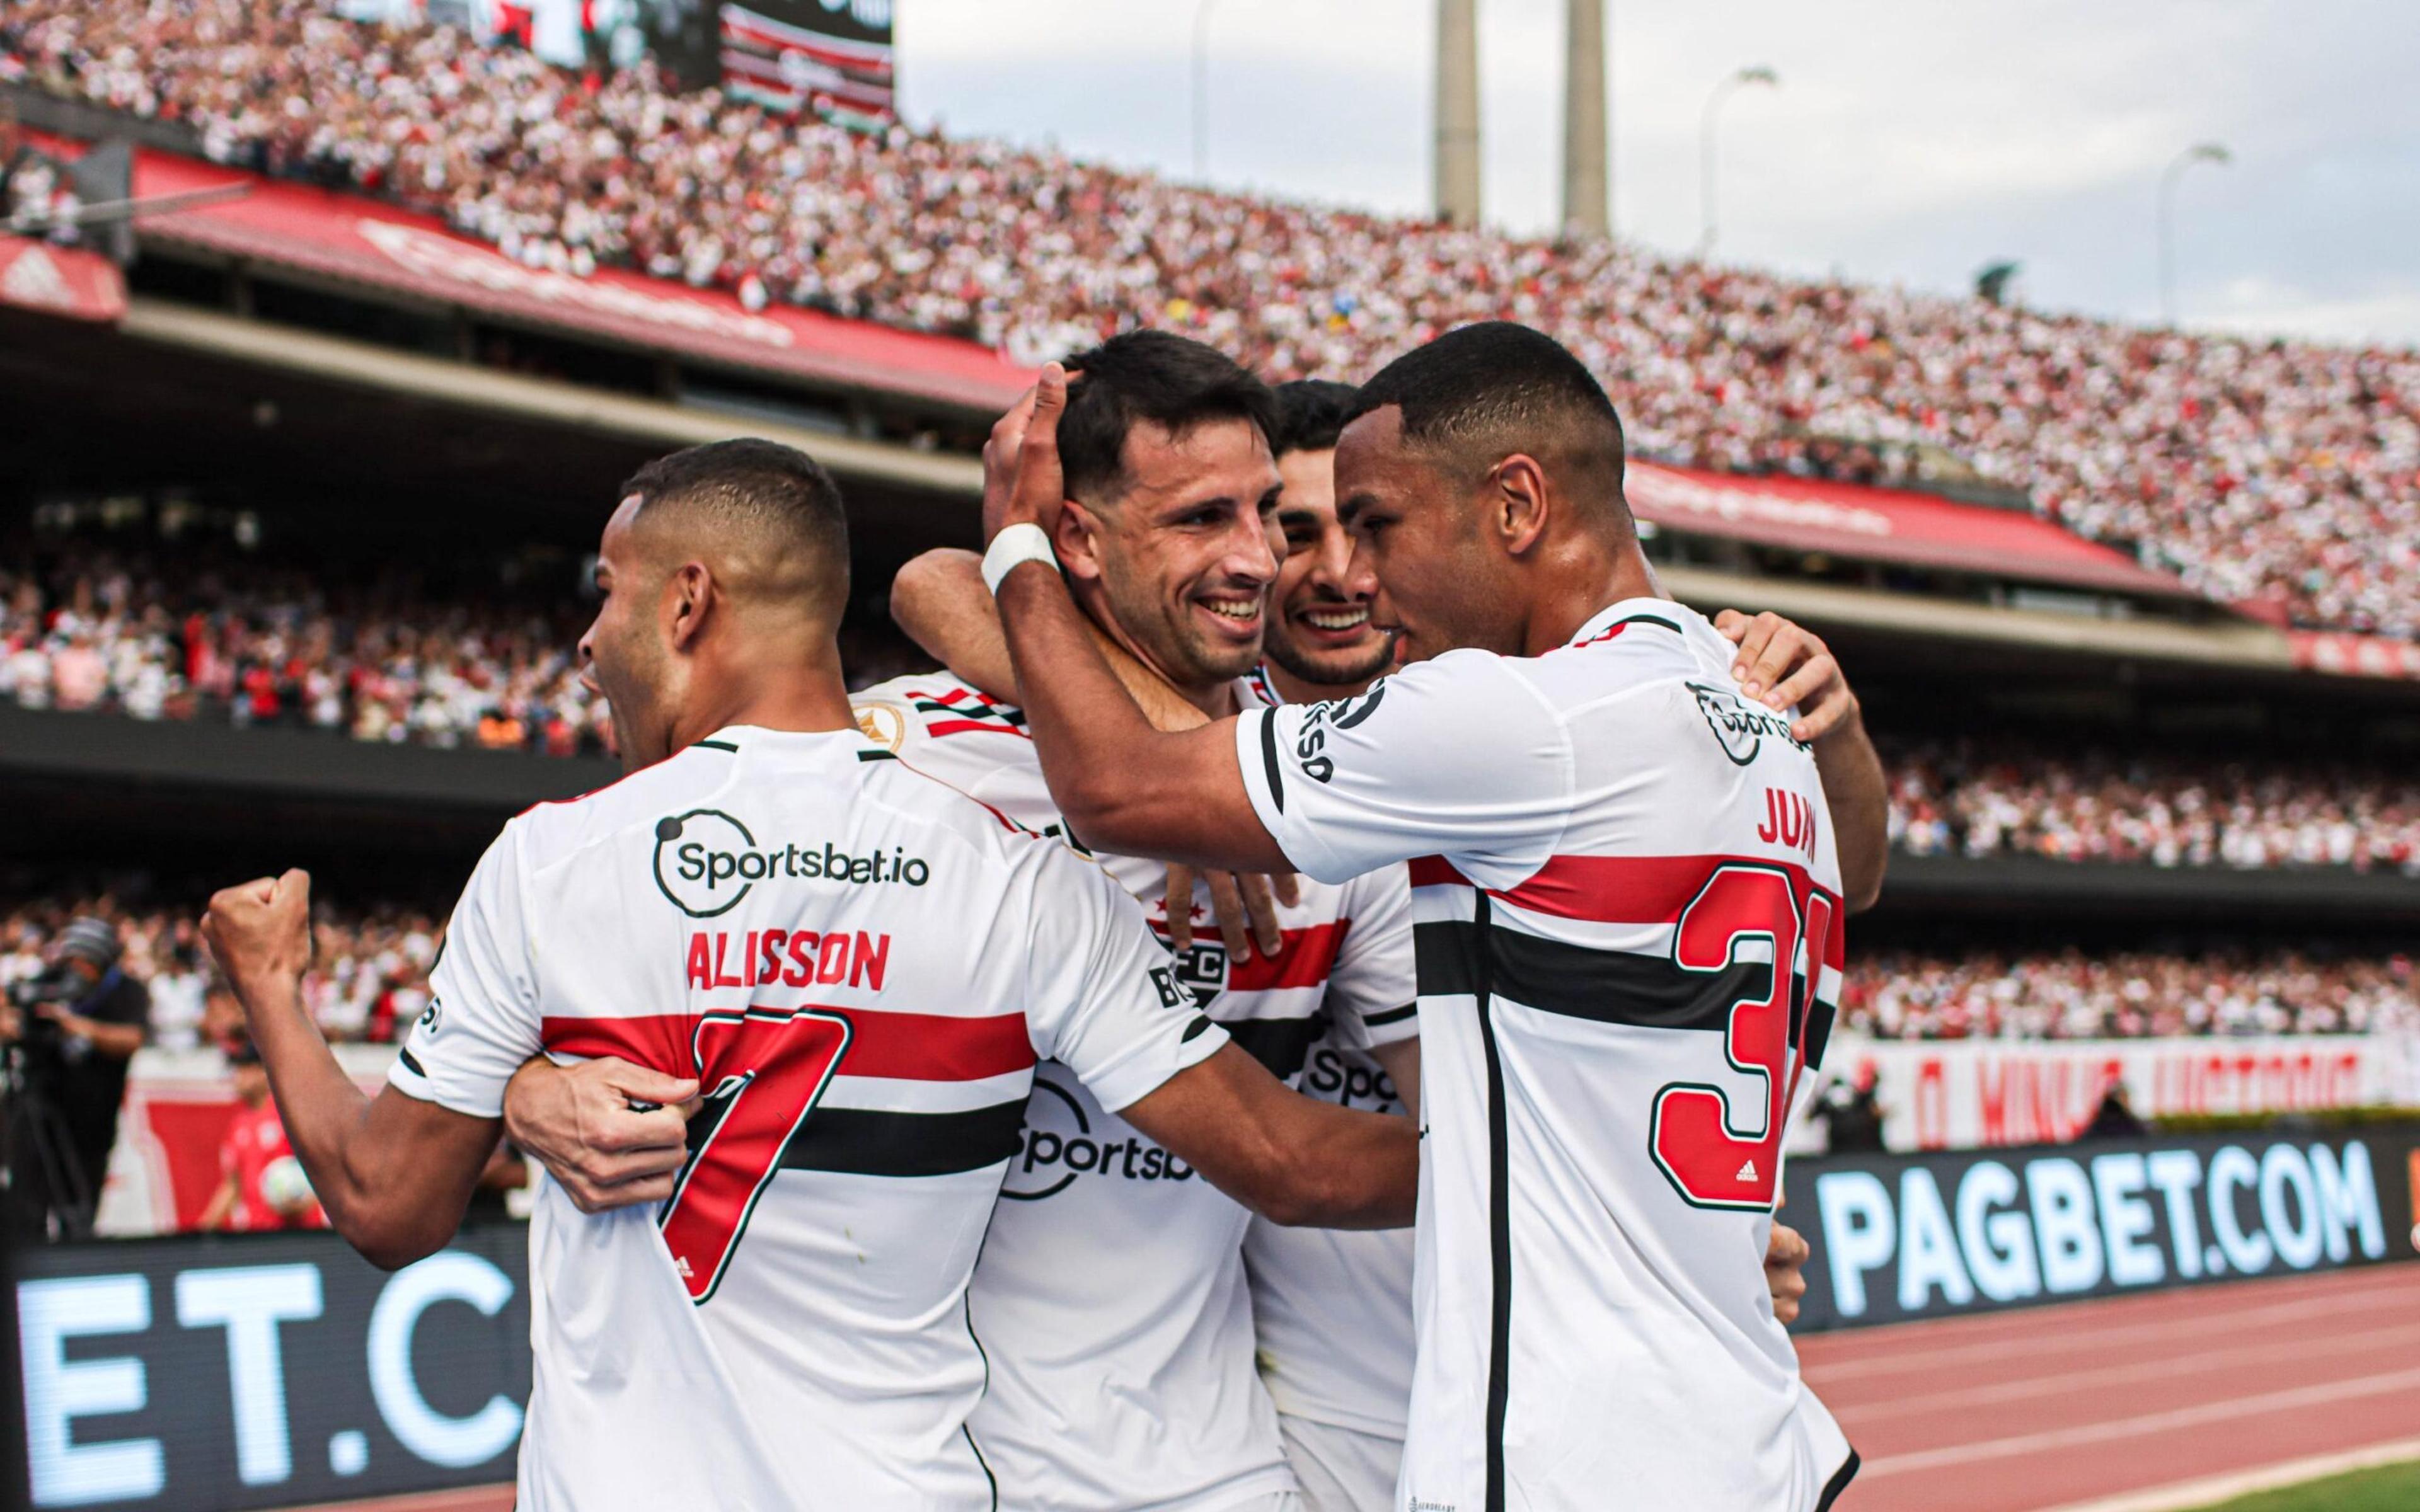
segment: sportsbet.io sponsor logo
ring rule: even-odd
[[[696,810],[658,821],[652,871],[660,891],[686,914],[697,918],[714,918],[735,908],[759,881],[822,880],[851,886],[899,884],[921,888],[931,879],[928,862],[897,850],[853,856],[829,841],[760,845],[749,829],[735,817],[717,810]]]
[[[1309,705],[1296,743],[1296,755],[1304,774],[1324,784],[1333,779],[1334,759],[1323,753],[1329,729],[1352,730],[1369,718],[1380,705],[1387,690],[1384,678],[1358,696]]]
[[[1197,1173],[1178,1156],[1134,1134],[1106,1140],[1096,1136],[1080,1097],[1043,1074],[1035,1075],[1017,1153],[1012,1160],[1001,1196],[1012,1200],[1037,1200],[1053,1196],[1083,1178],[1143,1181],[1187,1181]]]
[[[1782,716],[1745,702],[1730,689],[1691,682],[1685,685],[1695,697],[1700,712],[1727,757],[1734,765],[1750,765],[1760,751],[1762,739],[1769,736],[1803,750],[1808,748],[1792,734],[1791,721]]]

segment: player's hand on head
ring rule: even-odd
[[[998,422],[985,449],[985,479],[984,527],[987,541],[1009,524],[1031,523],[1054,532],[1064,496],[1063,475],[1057,445],[1058,424],[1064,410],[1069,375],[1060,363],[1047,363],[1035,385]]]
[[[561,1068],[541,1056],[525,1064],[507,1086],[504,1106],[505,1131],[520,1148],[547,1169],[582,1211],[594,1213],[629,1205],[667,1200],[687,1156],[687,1119],[693,1110],[699,1085],[619,1059],[600,1058]]]
[[[1807,1285],[1803,1269],[1812,1250],[1799,1231],[1776,1221],[1771,1227],[1764,1261],[1769,1292],[1776,1319],[1786,1325],[1796,1321]]]
[[[312,950],[309,873],[291,869],[278,877],[258,879],[221,890],[212,897],[202,922],[203,934],[214,960],[240,990],[250,983],[300,978],[308,966]]]
[[[1838,664],[1822,639],[1770,610],[1752,617],[1728,609],[1717,615],[1714,627],[1739,647],[1731,671],[1744,694],[1776,711],[1797,706],[1799,713],[1792,733],[1800,741],[1812,743],[1858,717],[1860,707]]]

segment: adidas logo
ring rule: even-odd
[[[1735,1175],[1736,1181],[1752,1182],[1760,1178],[1752,1158],[1745,1162]]]

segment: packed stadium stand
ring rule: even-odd
[[[1510,315],[1571,343],[1608,382],[1641,454],[1717,469],[1912,481],[1941,473],[2020,493],[2049,518],[2170,570],[2211,597],[2302,625],[2412,638],[2420,629],[2420,358],[2405,352],[2209,337],[1659,257],[1617,245],[1563,246],[1196,188],[1052,153],[893,127],[877,134],[783,121],[709,91],[678,96],[646,65],[602,77],[573,73],[447,28],[396,31],[338,20],[314,0],[155,6],[125,0],[18,0],[0,21],[0,77],[188,130],[210,159],[363,190],[428,209],[523,264],[581,276],[604,264],[733,291],[751,311],[783,303],[973,338],[1032,362],[1136,324],[1185,328],[1275,375],[1352,376],[1458,320]]]
[[[171,878],[97,887],[10,880],[9,949],[100,899],[178,1005],[194,996],[185,919],[215,878],[305,863],[332,901],[316,1008],[335,1035],[374,1035],[411,998],[431,926],[504,815],[613,779],[608,727],[573,672],[587,555],[616,483],[650,455],[724,434],[776,435],[822,455],[846,486],[859,561],[844,651],[860,686],[923,664],[884,612],[890,573],[915,550],[972,540],[979,441],[1032,362],[1139,323],[1187,329],[1280,375],[1353,375],[1458,319],[1505,313],[1555,331],[1609,382],[1639,455],[1630,490],[1668,587],[1698,607],[1776,608],[1826,634],[1852,672],[1892,771],[1897,856],[1883,905],[1854,927],[1848,1029],[1887,1039],[2337,1035],[2412,1026],[2420,884],[2420,661],[2390,638],[2415,632],[2420,363],[2412,354],[2211,338],[1652,256],[1636,248],[1546,243],[1213,192],[994,143],[781,120],[708,93],[675,95],[646,67],[589,78],[443,28],[395,31],[339,19],[318,5],[12,1],[0,15],[10,211],[23,232],[74,201],[71,166],[91,141],[133,136],[132,193],[237,198],[138,222],[119,311],[76,321],[0,304],[0,399],[36,444],[0,488],[0,782],[37,871]]]

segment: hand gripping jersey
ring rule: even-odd
[[[690,1125],[690,1161],[667,1206],[583,1216],[552,1182],[541,1185],[529,1238],[535,1378],[520,1456],[518,1505],[525,1512],[696,1504],[749,1509],[991,1509],[996,1492],[965,1426],[985,1379],[965,1303],[975,1257],[1011,1159],[1037,1061],[1063,1064],[1105,1105],[1122,1108],[1225,1042],[1179,990],[1132,900],[1066,848],[1028,837],[850,732],[798,734],[738,727],[573,803],[542,806],[512,821],[478,866],[456,912],[424,1011],[391,1074],[398,1089],[474,1117],[496,1117],[511,1073],[542,1048],[561,1060],[612,1055],[700,1081],[707,1103]]]
[[[1254,1369],[1253,1324],[1239,1249],[1250,1214],[1112,1113],[1060,1067],[1040,1069],[1021,1144],[974,1276],[970,1314],[991,1365],[990,1384],[970,1426],[1000,1485],[1001,1505],[1028,1512],[1214,1512],[1292,1488],[1271,1403]],[[1299,906],[1281,912],[1285,944],[1277,959],[1229,960],[1205,905],[1193,903],[1197,942],[1176,961],[1177,985],[1280,1078],[1295,1080],[1327,1015],[1354,1043],[1413,1031],[1411,1020],[1362,1027],[1411,1001],[1408,894],[1400,868],[1334,886],[1305,881]],[[905,677],[857,695],[862,728],[899,749],[904,764],[932,774],[1025,826],[1079,846],[1052,804],[1021,714],[945,675]],[[1164,863],[1105,856],[1100,863],[1165,925]]]
[[[1706,1512],[1804,1512],[1829,1504],[1855,1460],[1830,1415],[1801,1383],[1791,1341],[1773,1317],[1761,1266],[1792,1102],[1830,1031],[1841,962],[1839,875],[1814,764],[1782,717],[1736,696],[1730,646],[1699,615],[1665,600],[1629,600],[1602,610],[1565,646],[1536,659],[1457,651],[1384,680],[1355,700],[1247,714],[1237,749],[1255,810],[1291,859],[1315,876],[1345,876],[1408,857],[1415,886],[1425,1143],[1418,1235],[1419,1356],[1398,1505],[1492,1512],[1631,1505]]]
[[[1262,1376],[1279,1413],[1401,1442],[1404,1434],[1414,1367],[1413,1235],[1410,1230],[1342,1230],[1279,1226],[1254,1216],[1243,1246]],[[1404,1113],[1390,1077],[1345,1025],[1340,1024],[1310,1050],[1300,1087],[1309,1096],[1393,1116]],[[1284,700],[1261,668],[1244,682],[1246,707],[1280,705]],[[1369,1016],[1370,1029],[1394,1037],[1411,1028],[1409,1004]]]

